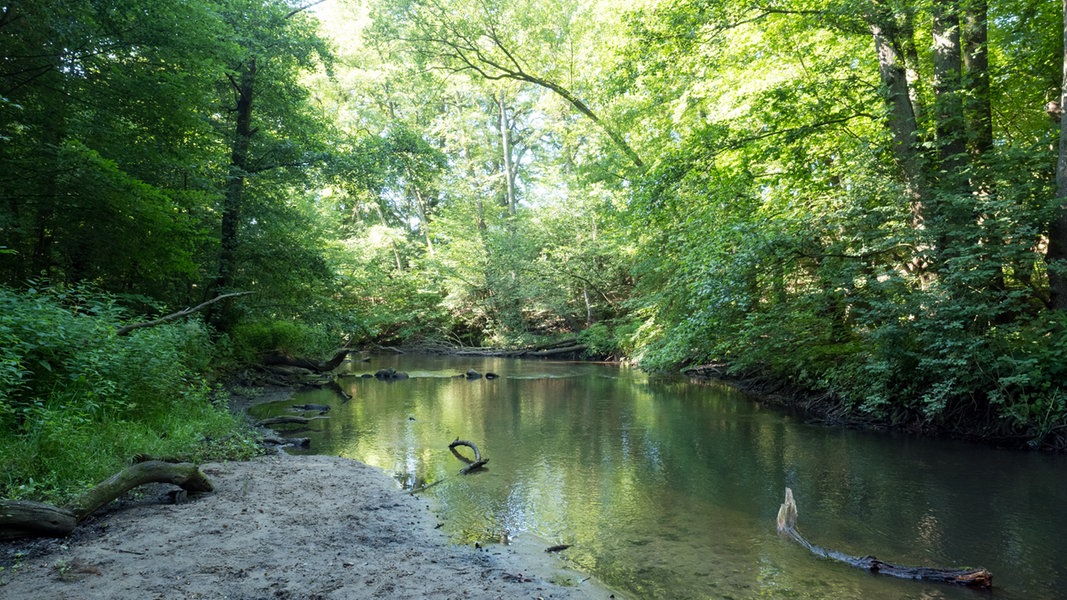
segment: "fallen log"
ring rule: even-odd
[[[346,403],[352,399],[352,396],[345,391],[337,382],[336,380],[332,380],[322,385],[322,387],[330,390],[342,398],[342,403]]]
[[[309,448],[311,442],[310,438],[285,438],[274,436],[266,436],[262,438],[262,443],[265,445],[278,446],[292,446],[300,448]]]
[[[943,568],[899,566],[882,561],[873,556],[857,557],[833,550],[829,550],[813,544],[804,538],[796,529],[797,509],[791,488],[786,487],[783,503],[780,507],[777,518],[777,527],[780,534],[795,541],[816,555],[840,562],[878,574],[888,575],[899,578],[953,584],[982,589],[992,588],[992,574],[984,568]]]
[[[309,424],[316,419],[324,419],[329,417],[323,416],[310,417],[292,416],[277,416],[260,421],[258,425],[265,426],[270,426],[282,424]]]
[[[292,410],[307,412],[316,412],[323,414],[331,410],[330,405],[316,404],[304,404],[300,405],[293,405],[289,408]]]
[[[48,536],[60,537],[70,534],[77,524],[97,510],[135,487],[152,482],[176,484],[185,492],[210,492],[214,487],[196,465],[189,463],[172,463],[152,460],[135,464],[119,472],[61,507],[43,503],[24,501],[0,500],[0,541],[25,537]]]
[[[50,504],[28,501],[0,500],[0,540],[8,540],[29,537],[62,537],[70,534],[76,526],[77,520],[72,512]]]
[[[275,352],[266,354],[262,357],[261,362],[266,366],[278,366],[295,367],[309,370],[318,373],[325,373],[331,371],[339,366],[347,357],[351,350],[345,347],[338,350],[330,359],[323,361],[315,361],[301,357],[294,357],[287,354]]]
[[[544,357],[562,354],[569,354],[581,352],[587,350],[587,346],[583,344],[578,344],[571,346],[561,347],[535,351],[530,351],[525,353],[525,356],[532,357]]]
[[[460,460],[468,464],[462,469],[459,474],[468,474],[472,472],[483,468],[490,461],[487,458],[483,459],[476,445],[472,442],[456,438],[449,446],[450,451]],[[473,460],[466,457],[456,450],[456,446],[465,446],[470,448],[474,451],[475,457]]]

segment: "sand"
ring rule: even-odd
[[[557,556],[495,544],[481,548],[451,544],[426,500],[403,493],[391,477],[368,465],[338,457],[275,454],[247,461],[202,464],[216,491],[175,504],[167,492],[177,488],[162,484],[145,485],[97,512],[66,538],[0,543],[0,599],[250,599],[457,598],[471,599],[522,598],[610,598],[617,597],[588,577],[569,570]]]

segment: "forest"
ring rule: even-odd
[[[221,409],[221,377],[267,351],[325,355],[341,344],[434,350],[533,347],[571,339],[587,358],[626,361],[665,374],[700,365],[814,408],[828,421],[976,438],[1030,448],[1067,450],[1067,145],[1064,141],[1064,6],[1033,0],[530,0],[12,0],[0,3],[0,458],[0,497],[61,495],[61,481],[93,481],[85,455],[110,456],[105,472],[135,453],[251,453],[254,438]],[[235,292],[194,317],[128,332],[119,329]]]

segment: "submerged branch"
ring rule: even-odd
[[[807,541],[796,529],[797,509],[791,488],[786,487],[784,501],[779,510],[777,520],[777,527],[780,534],[795,541],[816,555],[876,573],[907,579],[956,584],[976,588],[987,589],[992,587],[992,574],[985,569],[957,568],[911,567],[895,565],[880,560],[873,556],[858,557],[823,548]]]
[[[459,474],[468,474],[476,470],[482,469],[489,461],[487,458],[483,459],[476,445],[473,442],[457,439],[449,444],[449,448],[453,455],[468,465],[461,470]],[[456,449],[457,446],[465,446],[471,448],[474,452],[475,458],[472,460],[459,453]]]

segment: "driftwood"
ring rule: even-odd
[[[342,398],[342,403],[346,403],[352,399],[352,396],[345,391],[334,379],[325,383],[320,387],[329,389]]]
[[[258,423],[263,426],[270,426],[282,424],[309,424],[316,419],[324,419],[329,417],[321,416],[312,417],[290,416],[283,415],[262,420]]]
[[[413,495],[427,490],[443,482],[445,479],[439,479],[431,483],[416,487],[414,487],[406,492],[407,495]]]
[[[545,357],[563,354],[571,354],[586,350],[588,346],[578,343],[577,338],[572,337],[543,344],[521,348],[475,348],[455,350],[450,353],[459,356],[517,357]]]
[[[523,355],[530,357],[544,357],[562,354],[570,354],[585,351],[588,347],[583,344],[574,344],[576,345],[527,352]]]
[[[473,442],[457,439],[449,444],[449,449],[458,459],[467,464],[467,466],[460,470],[460,474],[468,474],[472,472],[483,468],[490,461],[487,458],[483,459],[476,445]],[[465,446],[471,448],[474,452],[475,458],[472,460],[464,456],[456,450],[456,446]]]
[[[236,292],[224,294],[193,307],[182,310],[151,321],[127,325],[119,328],[115,334],[119,336],[124,336],[137,329],[152,327],[174,320],[185,317],[200,311],[215,303],[225,299],[251,294],[254,292],[248,291],[243,292]]]
[[[295,367],[309,370],[318,373],[325,373],[331,371],[339,366],[347,357],[351,350],[347,347],[343,347],[336,352],[331,358],[325,361],[314,361],[306,358],[298,357],[294,357],[287,354],[276,352],[267,354],[262,357],[262,363],[266,366],[280,366]]]
[[[262,443],[265,445],[280,446],[292,446],[300,448],[310,448],[310,438],[285,438],[274,436],[266,436],[262,438]]]
[[[857,557],[820,547],[807,541],[796,529],[797,511],[791,488],[786,487],[784,501],[779,510],[777,521],[778,533],[795,541],[816,555],[834,560],[878,574],[888,575],[900,578],[961,585],[975,588],[988,589],[992,587],[992,574],[985,569],[956,568],[909,567],[890,564],[880,560],[873,556]]]
[[[100,483],[62,507],[37,502],[0,500],[0,540],[42,536],[64,536],[70,534],[77,524],[97,510],[137,486],[152,482],[176,484],[185,492],[212,492],[213,486],[196,465],[189,463],[171,463],[159,461],[148,461],[135,464]]]
[[[316,412],[323,414],[331,410],[330,405],[316,404],[304,404],[300,405],[293,405],[289,408],[292,410],[308,412]]]

